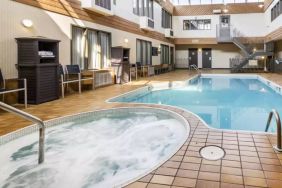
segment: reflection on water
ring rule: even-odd
[[[240,130],[245,130],[264,131],[269,113],[273,108],[278,110],[278,112],[282,112],[282,97],[266,85],[257,79],[253,78],[240,78],[217,76],[204,76],[191,81],[185,87],[159,91],[154,91],[140,98],[129,98],[123,101],[126,102],[153,103],[171,105],[181,107],[190,110],[198,115],[209,125],[216,128]],[[273,123],[271,129],[272,132],[276,131]]]

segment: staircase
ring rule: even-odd
[[[249,48],[239,40],[244,37],[242,35],[236,28],[232,28],[232,26],[226,27],[222,27],[218,24],[217,31],[217,39],[218,43],[232,43],[234,44],[241,50],[243,58],[238,58],[238,57],[230,59],[230,65],[231,71],[232,73],[245,72],[257,72],[261,70],[262,70],[262,72],[264,67],[254,66],[249,66],[249,61],[257,59],[257,57],[266,56],[272,56],[274,52],[269,52],[265,50],[255,51],[253,53],[252,48]]]

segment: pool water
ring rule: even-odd
[[[170,105],[186,109],[196,114],[206,122],[211,127],[220,129],[237,130],[264,131],[269,113],[272,109],[276,109],[280,113],[282,113],[282,96],[271,88],[266,84],[259,80],[257,76],[239,76],[217,75],[203,75],[187,82],[185,86],[179,87],[173,87],[169,89],[151,91],[137,97],[126,97],[126,95],[115,101],[118,102],[149,103]],[[276,130],[274,119],[268,132],[275,132]]]
[[[118,110],[111,112],[106,112],[97,116],[95,115],[61,123],[54,127],[49,129],[46,136],[45,157],[45,161],[42,165],[37,165],[38,140],[38,133],[34,133],[20,138],[0,146],[1,155],[0,156],[0,187],[3,188],[27,187],[32,188],[62,188],[66,187],[71,188],[108,188],[118,186],[148,173],[154,168],[167,160],[180,148],[187,138],[189,130],[183,122],[168,113],[168,111],[143,109],[143,112],[132,110]]]

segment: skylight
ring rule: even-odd
[[[169,0],[175,5],[197,5],[214,4],[224,4],[241,3],[255,3],[264,2],[264,0]]]

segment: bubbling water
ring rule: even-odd
[[[187,136],[187,130],[181,122],[169,116],[161,116],[158,114],[147,114],[129,113],[132,115],[117,117],[118,116],[103,118],[87,118],[83,121],[79,120],[62,124],[48,130],[46,137],[45,156],[45,163],[37,166],[38,136],[37,132],[8,143],[0,147],[1,154],[0,157],[0,187],[9,188],[17,187],[44,188],[63,187],[74,188],[80,188],[97,187],[101,188],[118,186],[142,175],[143,175],[173,154],[177,148],[179,148]]]

